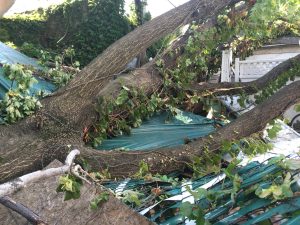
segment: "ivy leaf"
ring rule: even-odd
[[[90,208],[94,210],[98,209],[99,206],[105,202],[107,202],[109,199],[109,192],[103,192],[101,193],[94,199],[90,202]]]
[[[279,131],[283,129],[282,128],[280,124],[276,123],[269,129],[267,129],[268,136],[271,140],[272,139],[276,138]]]
[[[141,200],[140,202],[139,196],[143,196],[143,194],[139,192],[130,190],[127,190],[122,193],[123,196],[122,201],[124,202],[133,203],[137,206],[140,206],[141,204]]]
[[[199,188],[194,191],[191,190],[189,186],[186,187],[186,188],[189,193],[197,200],[198,200],[206,196],[207,196],[208,192],[206,189],[200,188]]]
[[[184,215],[182,216],[190,218],[192,214],[193,209],[193,205],[189,202],[183,202],[180,207],[180,211],[181,215]]]
[[[64,200],[66,201],[72,199],[78,199],[80,196],[80,190],[82,183],[83,182],[79,179],[75,177],[70,175],[65,175],[67,176],[61,176],[59,179],[59,184],[56,191],[59,192],[65,192],[65,195]]]
[[[123,89],[122,91],[121,89],[119,96],[117,98],[115,103],[118,105],[123,105],[121,104],[125,103],[126,100],[128,100],[128,93],[127,91]]]
[[[300,169],[300,160],[296,159],[288,159],[286,160],[285,160],[283,164],[284,168],[291,170],[296,170]]]

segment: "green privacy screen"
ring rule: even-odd
[[[143,124],[138,128],[132,129],[131,135],[124,135],[114,138],[106,140],[98,147],[98,149],[105,150],[119,149],[130,150],[146,150],[155,149],[163,147],[170,147],[179,145],[184,143],[186,139],[190,139],[202,137],[207,135],[215,130],[216,121],[188,112],[177,110],[177,116],[171,116],[170,113],[165,112],[158,114],[143,122]]]

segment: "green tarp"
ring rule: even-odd
[[[15,64],[29,65],[32,66],[37,69],[42,69],[35,60],[13,49],[1,42],[0,43],[0,64]],[[31,87],[30,91],[33,95],[34,94],[39,91],[42,90],[47,93],[53,92],[56,88],[53,84],[45,80],[38,77],[34,77],[39,81]],[[0,65],[0,99],[2,99],[5,94],[11,87],[11,81],[8,80],[4,77],[3,70]]]
[[[130,150],[145,150],[176,146],[184,143],[185,139],[190,139],[202,137],[214,131],[215,127],[216,121],[188,112],[177,110],[177,116],[170,116],[170,114],[166,112],[158,114],[147,120],[138,128],[132,129],[131,135],[124,135],[114,138],[106,140],[98,147],[98,149],[105,150],[119,149]]]

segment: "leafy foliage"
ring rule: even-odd
[[[153,115],[156,111],[162,107],[162,102],[160,98],[155,94],[150,97],[146,96],[143,92],[136,89],[130,89],[124,86],[123,86],[118,96],[114,99],[109,99],[100,98],[98,101],[98,106],[96,110],[99,114],[99,120],[97,124],[90,128],[88,133],[84,136],[84,141],[89,142],[93,141],[93,146],[98,146],[104,139],[112,137],[123,134],[130,134],[131,127],[136,127],[140,126],[143,120]]]
[[[144,195],[143,194],[139,192],[130,190],[126,190],[122,192],[122,194],[121,198],[124,203],[131,204],[132,206],[132,204],[136,206],[140,206],[141,204],[140,198]]]
[[[51,79],[51,81],[59,87],[65,86],[74,76],[76,74],[75,70],[79,71],[79,67],[80,65],[78,61],[73,62],[73,58],[75,55],[75,51],[73,48],[69,47],[69,48],[63,50],[63,54],[61,55],[57,55],[53,57],[49,57],[48,53],[44,51],[41,51],[41,55],[40,60],[41,58],[41,64],[46,64],[47,66],[47,63],[53,61],[54,67],[49,69],[50,70],[46,71],[47,76]],[[64,65],[66,62],[71,65],[72,68],[74,68],[72,72],[66,72],[64,69]]]
[[[99,206],[105,202],[107,202],[109,199],[109,192],[103,191],[105,192],[102,192],[95,198],[90,202],[90,208],[94,210],[98,209]]]
[[[293,196],[293,193],[291,189],[291,184],[296,181],[291,181],[291,174],[289,173],[287,173],[285,178],[284,179],[281,183],[282,177],[280,177],[273,181],[276,182],[277,180],[277,183],[272,184],[269,188],[265,189],[264,189],[260,187],[256,190],[255,194],[261,198],[265,198],[270,197],[275,201],[285,199]]]
[[[269,98],[271,96],[277,91],[285,85],[286,85],[288,81],[294,81],[296,77],[299,77],[300,71],[300,63],[294,62],[293,65],[293,67],[287,71],[283,72],[278,78],[270,82],[267,87],[266,87],[259,93],[255,95],[255,102],[258,104]]]
[[[268,137],[271,139],[273,139],[277,137],[278,132],[282,130],[282,128],[280,124],[275,121],[272,121],[270,124],[271,126],[272,127],[267,129]]]
[[[11,81],[11,87],[5,95],[3,100],[0,100],[0,117],[2,117],[6,123],[13,123],[33,113],[42,106],[35,96],[31,96],[29,90],[33,83],[37,82],[35,78],[32,75],[32,71],[25,67],[16,63],[15,65],[4,65],[4,73],[5,77]]]
[[[59,192],[64,192],[65,194],[64,200],[66,201],[72,199],[78,199],[80,196],[80,189],[82,185],[82,180],[78,178],[68,174],[69,175],[61,176],[60,175],[59,182],[59,186],[58,186],[56,191]]]
[[[135,0],[129,5],[130,9],[130,14],[129,12],[128,18],[132,26],[135,27],[142,25],[145,22],[151,20],[151,15],[149,11],[146,11],[147,1],[148,0]]]
[[[35,93],[30,93],[30,89],[34,83],[38,81],[34,78],[33,73],[35,73],[51,81],[59,87],[66,85],[71,78],[72,79],[78,70],[79,64],[77,61],[73,62],[73,59],[75,52],[73,48],[68,48],[64,50],[62,55],[53,55],[46,51],[37,49],[34,45],[26,45],[27,52],[28,51],[34,52],[39,58],[39,62],[43,69],[44,70],[38,70],[31,67],[18,64],[11,65],[5,64],[3,67],[4,71],[4,75],[11,83],[10,88],[3,98],[0,102],[0,118],[3,118],[5,123],[13,123],[23,118],[32,114],[42,106],[38,98],[44,95],[42,91]],[[65,62],[69,62],[71,71],[65,71],[64,66]],[[53,69],[48,67],[49,63],[55,64]]]
[[[188,192],[193,196],[196,201],[194,204],[187,202],[182,202],[180,209],[181,214],[191,220],[196,220],[196,224],[209,224],[210,221],[205,221],[205,214],[208,212],[212,212],[222,204],[222,202],[226,202],[226,205],[230,204],[233,210],[236,206],[238,209],[245,206],[245,199],[253,199],[254,194],[261,198],[268,199],[271,204],[276,206],[278,201],[283,201],[293,197],[298,196],[298,194],[292,185],[297,181],[297,174],[299,171],[300,166],[299,159],[285,159],[285,156],[274,158],[269,160],[268,163],[278,167],[282,167],[282,169],[271,175],[263,178],[260,183],[253,184],[243,188],[241,188],[243,181],[236,172],[239,161],[234,161],[229,164],[227,168],[223,170],[229,180],[230,180],[231,184],[230,186],[227,179],[222,185],[221,189],[216,189],[212,188],[207,190],[202,188],[191,190],[188,186],[187,188]],[[229,195],[232,200],[229,201]],[[248,201],[246,205],[249,205]]]
[[[11,41],[20,47],[25,42],[50,49],[56,52],[60,52],[60,49],[64,49],[72,45],[77,53],[75,59],[81,62],[82,65],[86,65],[111,44],[130,31],[130,24],[125,15],[124,6],[124,0],[77,0],[73,1],[66,1],[60,5],[51,7],[45,10],[41,9],[28,14],[22,14],[1,20],[1,28],[3,31],[0,35],[0,40],[5,41]]]
[[[209,224],[209,223],[205,221],[204,216],[205,215],[203,210],[202,210],[200,206],[192,204],[189,202],[185,202],[181,204],[180,210],[181,216],[182,214],[185,218],[186,217],[191,220],[195,220],[196,221],[196,225],[204,225]]]

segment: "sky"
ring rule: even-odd
[[[22,12],[39,8],[39,7],[43,7],[45,8],[53,4],[58,4],[64,1],[65,0],[16,0],[16,1],[13,7],[8,11],[6,15],[10,15],[17,12]],[[172,5],[178,6],[188,1],[189,0],[148,0],[148,9],[150,12],[153,18],[173,8],[175,7]],[[126,2],[126,9],[128,9],[128,4],[132,2],[132,0],[125,0]],[[170,3],[171,1],[173,5]]]

